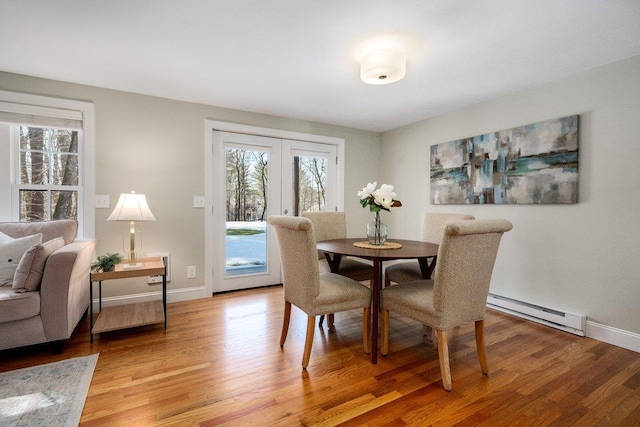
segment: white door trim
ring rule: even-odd
[[[219,131],[239,133],[285,139],[330,144],[336,146],[337,156],[337,168],[336,172],[338,182],[343,182],[344,170],[345,139],[340,138],[253,126],[241,124],[211,120],[205,120],[205,169],[204,173],[205,203],[205,297],[211,296],[213,292],[213,258],[215,241],[208,237],[213,235],[213,213],[214,190],[213,186],[214,178],[213,139],[213,131]],[[337,197],[336,204],[338,210],[344,210],[344,185],[337,187]]]

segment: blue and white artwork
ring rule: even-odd
[[[439,144],[431,146],[430,159],[431,204],[572,204],[578,202],[578,114],[567,117],[545,121],[510,129]]]

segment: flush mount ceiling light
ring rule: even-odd
[[[362,57],[361,62],[361,79],[368,84],[388,84],[398,81],[404,77],[406,73],[406,61],[405,54],[399,50],[391,49],[383,49],[371,52]]]

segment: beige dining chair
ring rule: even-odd
[[[335,239],[343,239],[347,237],[346,217],[345,212],[334,212],[330,211],[324,212],[315,212],[307,211],[300,215],[311,220],[314,227],[316,242]],[[342,257],[340,264],[338,274],[348,277],[354,280],[360,281],[371,280],[373,276],[373,269],[371,264],[346,257]],[[325,256],[322,252],[318,251],[319,272],[329,272],[331,271]]]
[[[365,353],[370,353],[370,322],[371,290],[367,287],[356,281],[340,275],[328,272],[320,273],[318,265],[316,243],[312,222],[309,218],[272,215],[268,217],[268,222],[274,229],[280,256],[282,269],[285,307],[280,343],[283,348],[288,332],[292,303],[308,315],[305,343],[302,361],[303,370],[307,368],[311,353],[315,328],[315,316],[361,308],[363,312],[363,341]]]
[[[476,218],[472,215],[466,214],[427,212],[426,212],[423,217],[421,240],[431,243],[439,244],[441,240],[446,223],[453,220],[472,220]],[[391,286],[391,282],[400,283],[424,279],[418,261],[413,261],[408,261],[391,264],[385,268],[385,287]]]
[[[345,212],[339,211],[324,211],[320,212],[312,211],[306,211],[300,215],[311,220],[314,226],[316,242],[335,239],[343,239],[347,237],[346,217]],[[348,257],[342,257],[337,274],[350,278],[357,281],[368,281],[372,285],[373,269],[371,264],[353,259]],[[330,272],[331,270],[324,253],[318,251],[319,272]],[[335,331],[334,320],[332,313],[329,313],[327,324],[330,331]],[[324,316],[320,316],[319,325],[322,326],[324,320]]]
[[[485,219],[471,221],[451,221],[446,224],[439,248],[433,280],[424,280],[409,282],[384,288],[381,293],[382,343],[380,352],[384,355],[388,354],[389,344],[389,323],[390,311],[397,313],[433,327],[437,332],[437,342],[441,375],[444,388],[449,392],[452,388],[447,335],[447,330],[469,322],[475,322],[475,335],[478,356],[482,372],[488,375],[488,368],[484,342],[484,318],[490,282],[502,234],[512,229],[512,225],[509,221],[501,219]]]

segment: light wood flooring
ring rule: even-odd
[[[360,310],[336,314],[336,334],[317,329],[308,371],[300,369],[306,325],[304,314],[294,307],[287,342],[282,350],[278,345],[283,307],[281,287],[227,293],[203,300],[174,303],[168,305],[168,331],[157,325],[100,334],[89,345],[88,320],[83,320],[60,356],[52,353],[48,345],[0,352],[0,372],[93,353],[100,353],[81,419],[81,426],[441,426],[640,426],[640,354],[590,339],[582,338],[488,309],[486,320],[486,340],[490,375],[482,376],[477,358],[472,324],[450,331],[450,345],[453,392],[442,389],[436,346],[422,335],[422,326],[414,321],[391,315],[390,354],[374,365],[362,350]]]

